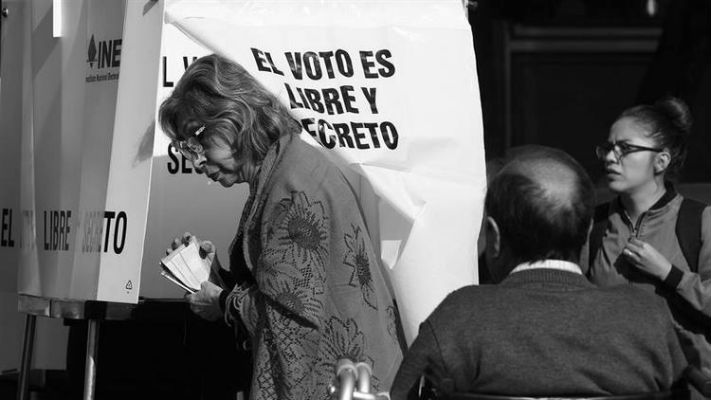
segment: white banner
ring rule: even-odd
[[[419,324],[450,291],[477,281],[476,243],[482,211],[485,177],[481,109],[471,33],[461,1],[419,1],[391,0],[375,2],[349,1],[328,2],[210,1],[167,1],[166,20],[209,51],[222,54],[241,64],[291,108],[304,127],[303,139],[319,143],[331,157],[352,172],[348,173],[359,188],[371,229],[396,294],[408,341],[413,339]]]

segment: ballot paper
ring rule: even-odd
[[[161,275],[168,279],[187,291],[194,292],[199,291],[201,283],[209,279],[210,271],[210,262],[206,259],[200,258],[197,242],[194,238],[187,245],[183,244],[174,250],[160,261],[162,269]]]
[[[162,266],[163,270],[161,272],[161,276],[169,280],[186,291],[191,293],[195,293],[196,291],[186,286],[181,282],[169,271],[164,267],[166,266]]]

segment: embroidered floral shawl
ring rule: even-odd
[[[318,151],[293,135],[287,135],[272,146],[262,165],[257,183],[252,185],[250,198],[243,212],[236,240],[241,237],[245,261],[256,283],[238,286],[228,295],[226,319],[230,324],[241,317],[252,338],[254,361],[251,398],[256,400],[277,399],[328,399],[327,386],[334,379],[336,361],[344,357],[367,362],[373,367],[372,384],[378,392],[389,389],[402,357],[397,318],[393,300],[386,286],[378,258],[374,251],[355,194],[337,167]],[[233,244],[232,252],[241,248]]]

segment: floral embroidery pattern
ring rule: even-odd
[[[263,161],[258,188],[251,187],[251,196],[240,221],[239,231],[244,237],[235,248],[235,257],[242,257],[254,281],[235,302],[242,308],[231,307],[235,318],[243,317],[248,325],[253,346],[254,368],[252,395],[256,400],[297,399],[326,400],[330,398],[325,390],[335,377],[334,367],[339,359],[345,357],[370,364],[374,374],[371,378],[372,388],[378,393],[383,381],[392,380],[390,365],[401,358],[400,348],[395,342],[385,338],[400,327],[385,306],[393,304],[388,292],[380,292],[385,286],[367,231],[364,227],[357,201],[343,184],[342,177],[333,167],[314,157],[313,149],[295,138],[284,136]]]
[[[324,324],[324,330],[323,337],[324,343],[322,348],[320,360],[316,369],[321,374],[329,374],[326,376],[322,376],[318,381],[329,382],[335,375],[335,366],[339,359],[347,358],[355,362],[366,362],[373,368],[375,368],[373,359],[365,353],[367,339],[363,332],[359,328],[357,323],[354,319],[350,318],[345,321],[333,316]],[[371,383],[376,389],[379,385],[379,381],[376,376],[371,376]]]
[[[373,309],[377,309],[377,299],[374,288],[370,267],[370,263],[364,237],[360,227],[352,225],[353,234],[346,233],[344,238],[346,249],[344,257],[344,264],[353,269],[349,282],[349,286],[358,287],[361,289],[363,301]]]
[[[319,201],[311,203],[306,195],[302,192],[292,192],[291,198],[287,198],[280,201],[275,212],[276,216],[273,221],[274,230],[272,234],[276,243],[271,253],[278,252],[280,256],[278,262],[285,262],[312,273],[314,269],[323,269],[328,253],[327,243],[328,233],[328,217],[325,212],[323,204]]]
[[[280,398],[314,398],[312,394],[315,388],[312,382],[313,371],[312,367],[316,362],[314,349],[318,346],[318,335],[314,335],[315,329],[304,329],[303,325],[291,318],[287,318],[278,310],[267,306],[261,301],[262,308],[265,314],[260,323],[260,332],[258,336],[261,343],[257,348],[257,355],[255,359],[257,365],[255,378],[257,383],[256,398],[260,400],[272,400]]]
[[[259,265],[259,273],[258,275],[261,287],[275,280],[296,280],[301,279],[301,274],[291,267],[283,268],[282,269],[283,263],[280,264],[281,254],[277,251],[269,249],[263,252],[258,261]],[[278,255],[276,259],[269,257],[276,254]]]
[[[274,341],[270,332],[263,329],[259,330],[263,333],[263,340],[267,346],[258,346],[255,361],[257,365],[255,369],[256,373],[254,378],[256,385],[252,384],[252,390],[259,388],[255,397],[257,399],[277,399],[276,389],[277,383],[275,380],[280,380],[282,374],[275,353],[269,350],[269,345],[273,345]],[[274,364],[274,369],[271,368]]]
[[[274,342],[266,344],[272,356],[272,370],[280,373],[276,379],[282,391],[280,398],[310,398],[306,391],[314,388],[309,384],[312,376],[312,367],[315,362],[315,354],[313,350],[316,346],[311,329],[306,329],[295,320],[285,319],[272,309],[270,313],[273,321],[281,320],[278,324],[272,328]]]
[[[294,318],[294,314],[300,318],[317,319],[323,309],[323,305],[320,299],[323,292],[322,285],[303,285],[296,282],[284,281],[270,281],[266,283],[266,288],[265,292],[270,293],[277,303],[284,306],[290,315],[281,315],[281,318],[286,319]]]

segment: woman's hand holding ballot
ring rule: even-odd
[[[209,281],[206,281],[201,284],[201,288],[198,292],[190,294],[186,294],[186,298],[190,304],[190,307],[193,312],[203,318],[209,321],[214,321],[223,317],[223,312],[219,304],[220,293],[224,290],[215,284]]]
[[[203,241],[199,239],[187,231],[182,237],[177,237],[170,243],[170,248],[166,249],[166,254],[169,254],[182,245],[188,245],[191,241],[195,240],[198,245],[200,257],[210,263],[210,271],[209,280],[202,282],[200,286],[200,290],[194,293],[188,293],[185,297],[190,304],[191,310],[202,318],[211,321],[217,320],[223,316],[223,312],[219,304],[219,300],[220,294],[224,289],[223,283],[218,272],[221,266],[216,254],[216,249],[213,243],[207,240]]]

